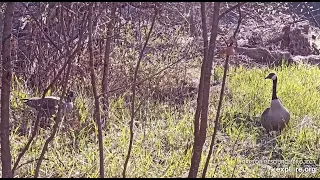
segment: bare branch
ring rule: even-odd
[[[110,90],[106,92],[101,93],[99,96],[100,97],[108,93],[111,93],[122,89],[126,89],[132,86],[132,85],[136,85],[136,86],[141,84],[145,82],[146,81],[147,81],[160,74],[166,70],[170,68],[176,64],[182,61],[183,60],[189,60],[194,58],[194,56],[189,57],[191,58],[182,57],[166,66],[157,72],[151,75],[146,78],[139,81],[134,84],[133,83],[123,86]]]
[[[318,22],[310,10],[310,9],[307,4],[307,2],[305,2],[303,3],[305,7],[308,11],[312,18],[315,24],[319,27],[320,27],[319,23]]]
[[[131,152],[133,140],[133,125],[135,109],[135,101],[136,85],[137,76],[141,60],[142,60],[145,49],[149,41],[152,31],[154,27],[155,22],[158,12],[157,8],[155,8],[154,16],[152,22],[150,29],[147,35],[146,40],[142,49],[139,55],[139,57],[135,70],[133,80],[132,89],[131,108],[131,112],[130,131],[130,139],[128,153],[124,164],[123,177],[124,178],[126,177],[126,173],[127,165],[128,164]]]
[[[93,51],[92,38],[93,30],[92,32],[93,26],[93,8],[94,2],[91,2],[89,6],[89,18],[88,16],[89,22],[88,26],[89,36],[89,40],[88,44],[89,52],[89,58],[90,72],[92,88],[93,93],[94,97],[94,107],[95,105],[94,115],[98,129],[98,138],[99,148],[100,168],[100,178],[104,178],[104,164],[103,145],[103,139],[101,125],[101,119],[100,110],[99,97],[98,99],[96,80],[94,69],[94,62]]]
[[[125,4],[130,5],[136,8],[143,9],[154,9],[157,7],[153,4],[139,4],[132,2],[130,2]]]
[[[107,26],[107,37],[105,41],[105,44],[104,61],[102,83],[102,88],[101,86],[102,92],[106,92],[109,88],[109,83],[110,67],[111,61],[110,63],[111,45],[113,39],[113,35],[112,32],[114,31],[115,15],[117,8],[117,3],[113,2],[115,3],[112,3],[111,12],[111,19]],[[109,100],[108,93],[104,95],[102,100],[103,110],[102,117],[104,126],[106,124],[107,124],[108,115],[109,109],[108,110],[109,104]],[[99,95],[97,98],[99,99]]]
[[[17,159],[16,162],[15,162],[12,170],[14,175],[14,173],[21,159],[29,148],[31,144],[37,133],[40,120],[40,113],[38,113],[37,116],[34,127],[30,138],[25,146],[19,154]],[[44,98],[48,91],[53,87],[56,82],[60,77],[62,73],[65,69],[67,66],[69,61],[74,58],[74,57],[78,52],[79,54],[80,47],[81,47],[79,43],[82,43],[81,36],[80,37],[78,43],[78,45],[68,58],[67,60],[57,74],[57,75],[48,86],[44,91],[42,95],[42,98]],[[83,25],[86,19],[86,14],[84,14],[84,15],[82,23]],[[80,33],[81,34],[84,32]]]
[[[30,13],[31,15],[31,16],[36,23],[39,28],[41,31],[50,42],[61,54],[62,52],[61,48],[57,45],[56,44],[49,36],[48,34],[44,32],[44,31],[41,27],[40,23],[39,22],[33,14],[34,13]],[[26,9],[30,12],[29,8],[28,7],[25,3],[21,3]]]
[[[207,169],[209,164],[209,160],[210,160],[213,149],[215,139],[218,129],[219,125],[219,121],[220,113],[222,105],[222,101],[223,99],[225,86],[227,73],[228,69],[228,65],[229,57],[230,57],[227,53],[224,67],[224,71],[221,89],[220,93],[219,102],[216,114],[215,121],[214,131],[212,137],[209,151],[204,168],[203,172],[202,177],[205,178]],[[241,13],[241,5],[237,6],[239,14],[238,24],[236,30],[234,31],[233,38],[235,38],[240,26],[242,20]],[[228,47],[232,47],[232,46],[234,42],[231,42],[228,46]],[[240,4],[242,3],[237,3]]]
[[[239,3],[231,7],[219,15],[219,19],[221,19],[223,16],[232,11],[240,6],[244,5],[246,2],[242,2],[240,3]]]
[[[39,160],[38,158],[36,159],[32,159],[26,162],[19,165],[16,169],[18,169],[25,165],[32,163]],[[44,158],[44,160],[48,160],[50,159]]]
[[[200,124],[199,120],[200,118],[200,114],[202,107],[202,103],[203,95],[202,97],[203,85],[203,76],[200,76],[199,93],[197,100],[197,108],[195,114],[194,126],[195,130],[194,135],[195,139],[199,137]],[[206,13],[206,9],[205,2],[201,2],[201,9],[202,27],[202,33],[204,44],[204,62],[206,62],[208,50],[208,39],[207,28]],[[202,66],[201,71],[204,71],[204,67],[206,66]]]
[[[71,69],[72,66],[71,65],[74,55],[78,52],[79,52],[82,42],[84,30],[86,28],[82,27],[79,34],[81,34],[80,35],[77,47],[73,54],[68,54],[68,58],[69,56],[67,63],[68,66],[64,81],[63,85],[62,94],[61,94],[58,106],[58,110],[57,115],[54,120],[55,120],[55,123],[53,127],[53,131],[52,133],[46,141],[43,148],[36,166],[34,178],[37,178],[39,175],[39,171],[45,154],[48,149],[48,147],[51,142],[54,138],[57,131],[60,123],[63,117],[62,116],[61,110],[62,108],[62,102],[64,98],[63,98],[66,92],[67,87]],[[86,15],[85,13],[83,19],[85,19]],[[84,26],[85,22],[81,25]]]

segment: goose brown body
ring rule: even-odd
[[[57,112],[59,102],[60,98],[55,96],[47,96],[43,98],[39,97],[34,97],[26,99],[23,99],[25,104],[48,117],[50,117]],[[74,92],[70,91],[66,98],[66,99],[63,103],[62,109],[65,110],[69,111],[72,109],[73,103],[72,104],[73,93]]]
[[[271,103],[271,107],[274,106],[278,107],[276,108],[268,108],[262,113],[261,122],[262,125],[268,132],[273,131],[282,131],[284,127],[288,124],[290,119],[290,115],[288,111],[282,105],[280,101],[276,102],[276,101],[272,102]]]
[[[272,98],[270,106],[270,108],[265,109],[261,116],[261,123],[262,125],[268,132],[273,131],[282,131],[289,122],[290,118],[290,114],[288,110],[286,109],[278,98],[276,94],[277,81],[277,77],[275,73],[271,73],[264,79],[272,79],[273,81],[273,85]]]

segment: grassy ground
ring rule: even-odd
[[[258,69],[230,68],[227,85],[227,91],[215,150],[206,177],[320,177],[319,159],[320,155],[320,108],[320,70],[316,67],[304,65],[298,65],[273,69]],[[193,120],[195,108],[195,100],[191,100],[178,110],[164,104],[144,103],[138,112],[134,129],[134,142],[127,173],[127,177],[186,177],[189,169],[192,152],[193,134]],[[49,148],[41,167],[40,177],[99,177],[99,160],[97,140],[92,121],[90,101],[79,95],[76,100],[76,104],[79,109],[77,116],[69,118],[68,122],[78,121],[79,123],[66,132],[61,131]],[[121,177],[125,157],[127,152],[129,140],[129,125],[130,115],[123,99],[119,98],[111,103],[110,117],[107,129],[104,133],[105,173],[106,177]],[[288,128],[279,136],[265,134],[258,122],[260,114],[270,105],[272,82],[263,78],[270,72],[276,72],[278,76],[278,96],[291,114],[291,120]],[[24,164],[16,172],[15,177],[33,177],[36,164],[36,160],[39,156],[48,132],[43,132],[36,140],[22,160],[20,164]],[[209,128],[199,173],[201,174],[210,143],[217,100],[219,87],[211,96],[209,119]],[[27,141],[26,137],[17,136],[12,133],[11,138],[12,155],[14,162],[21,148]],[[222,69],[218,69],[218,73],[221,77]],[[303,165],[298,164],[304,159]],[[290,172],[283,172],[288,170],[290,166]],[[296,167],[300,167],[296,173]]]

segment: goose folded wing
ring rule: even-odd
[[[38,108],[43,109],[53,109],[57,108],[59,101],[60,98],[59,97],[49,96],[44,98],[36,97],[28,99],[24,99],[24,103],[31,107],[38,109]]]

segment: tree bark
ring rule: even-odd
[[[89,21],[88,27],[89,37],[88,45],[89,51],[89,59],[90,71],[91,81],[94,98],[94,104],[95,106],[94,115],[98,128],[98,141],[99,147],[100,167],[100,178],[104,178],[104,161],[103,144],[103,140],[101,124],[100,105],[98,96],[97,91],[96,79],[94,69],[94,64],[93,49],[92,38],[93,30],[92,32],[93,26],[93,17],[92,19],[93,13],[93,8],[94,2],[90,4],[88,17]]]
[[[207,52],[205,42],[204,44],[205,48],[204,53],[204,59],[202,65],[199,88],[197,109],[195,117],[195,133],[194,142],[193,153],[191,161],[191,164],[188,177],[191,178],[196,178],[198,172],[203,146],[205,142],[206,137],[208,113],[209,97],[210,86],[211,74],[214,52],[216,44],[216,40],[218,27],[220,6],[220,2],[214,2],[214,9],[213,20],[212,24],[210,42],[209,49]],[[206,37],[206,32],[205,34],[206,28],[206,20],[204,14],[205,6],[203,2],[201,10],[203,24],[203,34],[204,40]],[[201,115],[201,120],[199,123],[199,118]]]
[[[224,71],[221,89],[220,92],[219,102],[214,124],[215,124],[214,130],[211,141],[210,146],[209,152],[207,157],[205,165],[203,170],[202,177],[203,178],[205,178],[209,163],[210,159],[213,149],[216,135],[218,130],[219,124],[220,111],[221,111],[224,92],[226,82],[226,78],[228,69],[228,64],[229,58],[231,54],[226,53],[226,58],[224,66]],[[238,24],[233,36],[234,40],[236,37],[236,35],[239,30],[242,19],[241,14],[241,10],[240,6],[236,7],[238,8],[239,15]],[[233,48],[232,45],[233,47],[234,42],[232,42],[226,46]]]
[[[116,3],[112,3],[111,16],[111,20],[108,25],[107,30],[107,36],[105,46],[104,64],[103,74],[102,87],[102,92],[106,92],[107,90],[108,84],[108,80],[110,61],[111,46],[112,38],[112,34],[114,26],[115,16],[116,8],[117,10]]]
[[[113,34],[112,33],[114,28],[115,14],[117,7],[117,3],[112,3],[111,16],[111,20],[108,25],[107,30],[107,37],[105,45],[104,64],[103,72],[102,87],[102,92],[106,92],[108,91],[108,86],[109,82],[108,80],[109,76],[110,64],[110,58],[111,48],[112,38]],[[107,93],[105,93],[102,99],[103,107],[102,119],[104,120],[104,125],[108,124],[107,123],[108,116],[109,98],[108,99],[109,94]]]
[[[14,6],[14,2],[8,2],[5,12],[3,32],[2,51],[2,75],[1,98],[1,150],[2,172],[2,178],[12,178],[13,176],[11,166],[10,140],[9,139],[10,131],[9,126],[10,104],[11,81],[12,77],[11,49],[11,40],[12,26]]]

